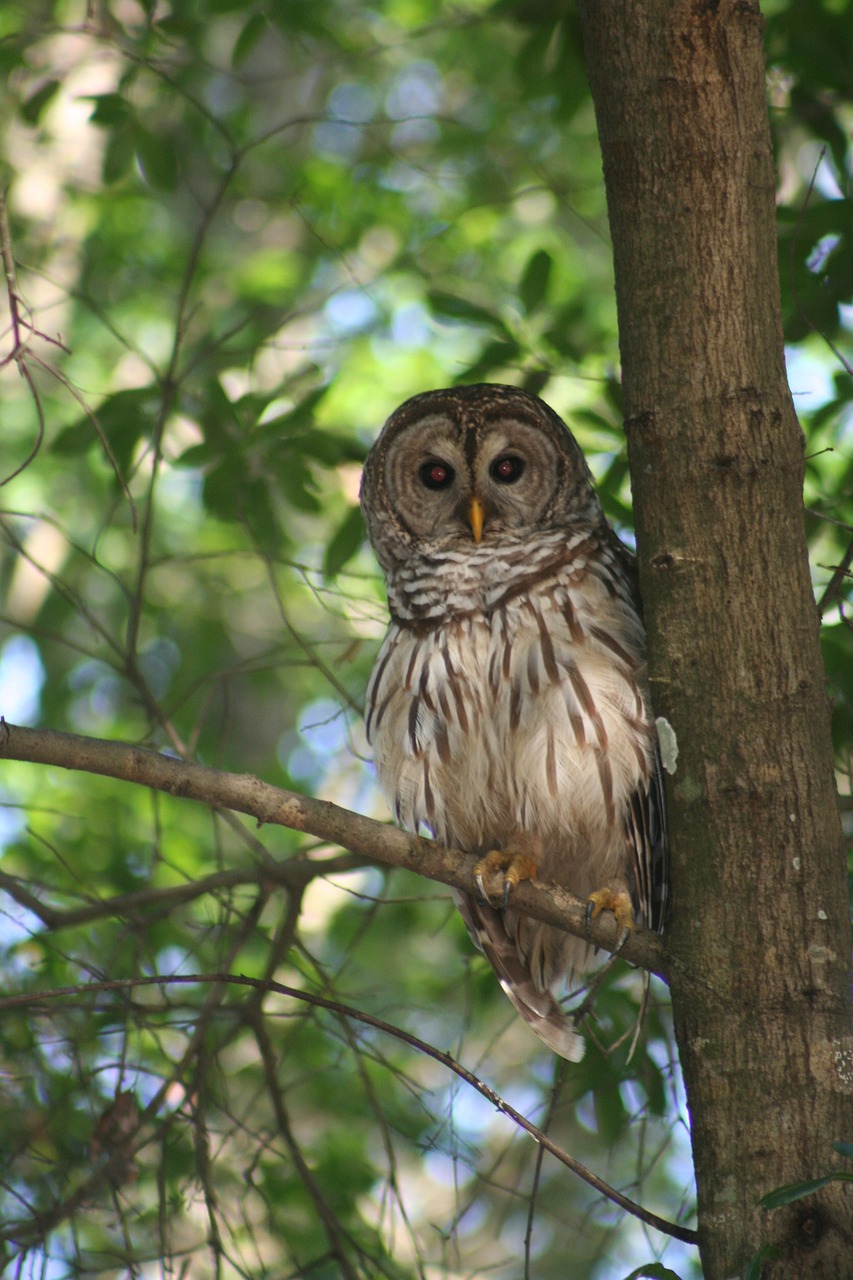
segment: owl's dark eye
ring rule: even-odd
[[[495,460],[490,467],[490,475],[493,480],[501,484],[513,484],[521,477],[525,468],[525,463],[523,459],[514,455],[505,455]]]
[[[425,487],[434,491],[443,490],[451,485],[455,477],[455,472],[449,465],[437,460],[432,460],[420,466],[418,474]]]

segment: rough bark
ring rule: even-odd
[[[615,261],[626,418],[655,708],[676,731],[680,755],[668,795],[672,844],[671,991],[690,1114],[698,1196],[700,1247],[706,1280],[735,1276],[767,1245],[777,1247],[761,1273],[776,1280],[848,1280],[853,1272],[853,1195],[843,1182],[771,1213],[757,1206],[760,1195],[846,1166],[830,1144],[853,1136],[853,1034],[848,906],[843,848],[835,796],[827,704],[802,516],[803,443],[785,376],[776,255],[773,166],[765,94],[761,15],[750,0],[580,0],[588,66],[599,125]]]

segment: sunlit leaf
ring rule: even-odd
[[[51,78],[46,81],[27,98],[23,102],[20,113],[23,120],[30,124],[37,124],[43,112],[55,96],[61,85],[61,81]]]
[[[834,1180],[847,1181],[853,1181],[853,1174],[833,1173],[819,1178],[790,1184],[780,1187],[762,1197],[759,1202],[764,1209],[775,1209],[803,1198],[820,1190]]]
[[[434,290],[429,292],[428,297],[431,306],[438,315],[453,320],[463,321],[496,329],[507,334],[506,325],[497,314],[482,306],[457,295]]]
[[[133,127],[133,141],[136,154],[144,176],[154,187],[169,191],[174,190],[177,184],[179,168],[179,159],[173,138],[165,130],[155,134],[136,121]]]
[[[268,25],[266,17],[262,12],[257,12],[251,16],[244,26],[235,43],[232,55],[232,64],[235,68],[241,65],[266,31]]]
[[[352,506],[348,511],[343,521],[334,532],[327,546],[323,562],[323,572],[325,576],[332,577],[339,573],[360,547],[365,537],[364,522],[360,507]]]
[[[531,313],[537,309],[546,296],[553,265],[552,255],[545,250],[540,249],[535,252],[526,264],[519,286],[519,298],[526,312]]]

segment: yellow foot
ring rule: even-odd
[[[495,850],[486,854],[474,867],[474,878],[481,898],[488,902],[492,901],[486,885],[492,877],[499,877],[496,896],[501,895],[503,908],[507,905],[511,892],[522,880],[535,878],[537,867],[536,860],[529,854]]]
[[[626,931],[634,929],[633,909],[630,896],[625,890],[618,890],[605,887],[590,894],[587,901],[586,914],[587,925],[602,912],[606,910],[612,912],[620,929]]]

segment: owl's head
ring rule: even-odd
[[[363,474],[361,500],[371,541],[385,571],[413,555],[499,542],[507,533],[519,537],[541,531],[599,524],[603,517],[582,452],[564,422],[537,396],[512,386],[479,384],[423,393],[408,400],[390,416],[368,456]]]

